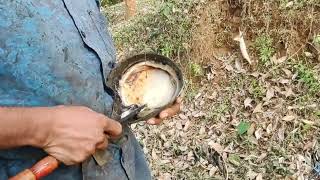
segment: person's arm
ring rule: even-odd
[[[29,145],[34,146],[41,146],[43,139],[43,130],[39,127],[45,124],[49,116],[48,112],[50,112],[49,108],[26,108],[4,107],[0,107],[0,149],[4,149],[16,147]]]
[[[95,112],[89,108],[77,106],[58,106],[54,107],[38,107],[30,108],[0,107],[0,149],[8,149],[8,148],[24,146],[28,145],[44,149],[49,154],[53,156],[62,162],[68,165],[79,163],[85,160],[86,158],[94,153],[96,149],[105,149],[108,143],[108,138],[119,135],[121,132],[121,125],[117,122],[108,118],[102,114]]]

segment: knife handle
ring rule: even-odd
[[[9,180],[38,180],[48,175],[58,168],[59,164],[58,160],[55,158],[51,156],[48,156],[39,161],[33,166],[29,169],[27,169],[21,172],[15,176],[10,178]]]

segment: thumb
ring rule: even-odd
[[[122,125],[118,122],[109,118],[105,118],[104,131],[105,133],[111,137],[115,137],[119,136],[122,132]]]

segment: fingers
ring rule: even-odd
[[[110,135],[110,137],[115,137],[119,136],[122,132],[122,125],[118,122],[114,120],[107,118],[105,118],[104,128],[104,132],[108,135]]]
[[[161,124],[163,120],[158,118],[152,118],[148,120],[147,123],[151,125],[157,125]]]
[[[152,118],[148,120],[147,121],[148,124],[153,125],[158,125],[162,123],[163,119],[171,117],[177,114],[178,112],[179,114],[181,103],[182,105],[182,98],[178,97],[174,105],[169,108],[166,109],[159,114],[159,118]]]
[[[168,118],[173,116],[177,114],[178,112],[179,114],[180,109],[181,101],[179,102],[177,101],[174,105],[169,108],[166,109],[160,113],[159,117],[162,119]]]
[[[105,140],[97,144],[96,148],[99,149],[106,149],[108,145],[108,141],[107,137],[104,139]]]

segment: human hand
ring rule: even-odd
[[[176,102],[170,107],[166,109],[159,113],[159,115],[157,117],[149,119],[148,121],[147,119],[147,123],[151,125],[158,125],[162,123],[164,119],[171,117],[175,115],[180,112],[180,110],[182,103],[182,98],[177,98]]]
[[[46,152],[60,161],[67,165],[71,165],[80,163],[87,159],[91,155],[95,153],[96,149],[105,149],[108,144],[108,139],[116,137],[121,134],[122,130],[121,124],[116,121],[109,118],[88,108],[79,106],[59,106],[51,108],[50,122],[49,120],[44,128],[46,132],[42,147]]]

